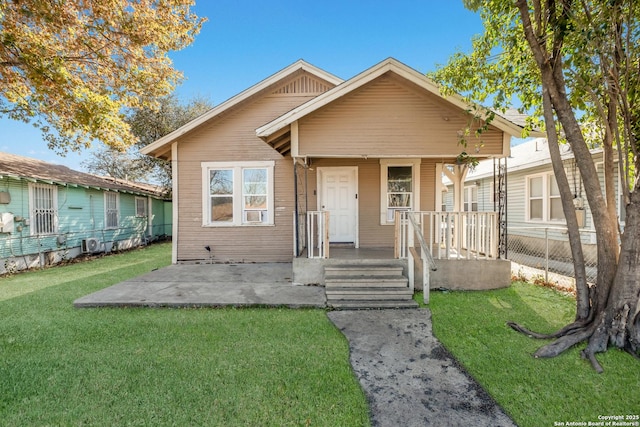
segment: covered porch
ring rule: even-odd
[[[327,286],[326,275],[327,267],[354,266],[358,269],[373,269],[381,265],[401,267],[401,274],[407,279],[406,286],[412,295],[415,290],[433,289],[480,290],[507,287],[510,283],[510,262],[499,257],[498,242],[498,214],[494,212],[438,212],[400,211],[395,213],[394,238],[388,247],[358,248],[353,244],[331,244],[329,231],[331,218],[329,211],[311,211],[298,217],[298,226],[304,231],[303,242],[304,249],[295,256],[293,262],[294,282],[301,284],[315,284]],[[428,292],[425,292],[425,302],[428,302]]]

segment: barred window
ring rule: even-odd
[[[29,193],[31,210],[30,213],[30,230],[32,235],[53,234],[57,232],[57,218],[58,214],[57,209],[57,187],[52,185],[40,184],[35,183],[29,185]]]

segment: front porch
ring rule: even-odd
[[[496,212],[397,212],[393,246],[384,247],[358,248],[352,245],[330,243],[328,233],[330,217],[327,211],[313,211],[299,217],[298,229],[303,236],[297,244],[303,248],[293,260],[293,282],[300,284],[314,284],[327,286],[326,275],[329,268],[351,266],[357,269],[368,268],[374,270],[381,265],[402,267],[401,274],[407,279],[406,288],[411,292],[425,289],[480,290],[506,287],[510,285],[510,262],[498,257],[498,218]],[[425,295],[425,302],[428,302],[428,291]]]

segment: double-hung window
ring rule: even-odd
[[[104,193],[105,219],[105,229],[111,229],[118,228],[119,224],[119,194],[116,192],[109,191]]]
[[[557,183],[555,176],[551,173],[546,173],[526,177],[527,187],[527,221],[553,222],[559,222],[565,219]]]
[[[478,185],[471,185],[473,186],[468,186],[464,188],[464,211],[469,212],[473,211],[474,212],[478,211]]]
[[[135,197],[135,201],[136,217],[146,217],[147,215],[147,199],[142,197]]]
[[[58,215],[57,196],[57,187],[53,185],[34,183],[29,185],[30,211],[30,231],[32,235],[53,234],[57,232],[58,224],[57,219]]]
[[[203,226],[210,226],[274,225],[273,179],[274,161],[265,162],[202,162],[203,190]]]
[[[389,160],[381,159],[381,225],[394,223],[396,212],[414,210],[419,206],[419,172],[420,160],[410,160],[406,161],[398,160]]]

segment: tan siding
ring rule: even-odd
[[[435,202],[436,180],[436,161],[431,159],[423,159],[421,163],[420,174],[420,210],[425,211],[436,211]],[[436,210],[440,210],[439,206]]]
[[[300,155],[341,156],[366,155],[371,157],[398,156],[417,157],[439,155],[455,155],[463,150],[458,143],[458,132],[468,126],[468,117],[465,112],[456,109],[437,96],[407,85],[391,75],[385,75],[303,118],[299,122]],[[479,155],[500,154],[503,148],[502,132],[492,127],[489,131],[484,132],[480,141],[470,136],[470,152],[475,151],[475,144],[482,142]]]
[[[208,126],[204,126],[179,141],[178,150],[179,172],[178,181],[179,185],[178,200],[179,220],[178,227],[179,239],[177,261],[208,260],[208,253],[203,247],[210,245],[215,261],[280,262],[291,260],[293,251],[293,235],[292,227],[294,202],[293,179],[293,163],[290,157],[284,158],[254,135],[256,128],[309,99],[301,96],[285,96],[280,94],[275,96],[267,96],[236,109]],[[213,227],[202,227],[202,180],[201,163],[212,161],[253,161],[258,160],[275,160],[274,176],[275,226]]]
[[[380,181],[381,168],[379,159],[313,159],[311,168],[308,172],[307,181],[309,185],[308,199],[309,203],[309,210],[317,210],[317,173],[316,168],[320,167],[341,166],[358,166],[358,189],[359,231],[360,247],[391,247],[394,243],[394,227],[390,225],[380,225],[381,206]],[[435,160],[423,160],[420,168],[421,210],[432,210],[435,202]]]

